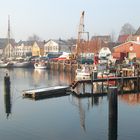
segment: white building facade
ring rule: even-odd
[[[56,42],[52,40],[47,41],[44,45],[44,55],[46,55],[48,53],[53,52],[51,53],[58,52],[59,52],[60,48],[59,50],[59,43]]]

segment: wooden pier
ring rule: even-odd
[[[35,99],[35,100],[44,98],[57,97],[64,96],[69,94],[67,91],[69,90],[69,86],[56,86],[52,87],[42,88],[27,90],[23,91],[23,96],[24,98],[28,98]]]
[[[71,85],[71,89],[74,95],[78,96],[79,97],[84,97],[97,96],[106,95],[108,93],[108,88],[111,86],[118,86],[119,84],[119,92],[125,92],[124,90],[124,86],[128,84],[126,83],[130,81],[133,82],[134,88],[131,90],[129,90],[130,91],[132,92],[133,91],[140,91],[140,76],[131,76],[129,77],[116,77],[100,78],[92,79],[92,78],[88,80],[78,80],[74,81]],[[100,83],[101,87],[100,88],[100,92],[96,93],[95,90],[94,85]],[[86,86],[89,85],[90,85],[90,92],[86,92]],[[106,83],[107,89],[106,91],[104,91],[103,87]],[[82,92],[78,93],[76,89],[78,88],[82,90]],[[108,83],[113,83],[113,85],[112,85]],[[127,90],[126,92],[127,92],[129,91]]]

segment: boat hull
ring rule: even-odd
[[[30,66],[30,63],[28,62],[15,62],[14,64],[13,62],[13,67],[18,68],[26,68]]]
[[[35,69],[46,69],[47,67],[47,65],[43,64],[35,63],[34,66]]]

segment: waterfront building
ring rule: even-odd
[[[32,56],[43,56],[44,54],[44,43],[42,42],[36,41],[33,43],[32,50]]]
[[[15,47],[15,48],[14,52],[16,57],[23,57],[32,56],[32,48],[34,41],[19,41]]]
[[[51,39],[47,41],[44,46],[44,55],[49,54],[47,53],[52,53],[65,52],[70,53],[71,51],[71,47],[72,45],[67,41],[59,39],[60,40],[53,40]]]
[[[16,44],[15,40],[11,40],[10,42],[9,40],[9,44],[8,42],[5,47],[3,49],[3,54],[4,52],[3,56],[7,58],[9,58],[14,57],[14,53],[15,45]]]
[[[59,52],[59,43],[58,43],[55,41],[51,39],[47,41],[44,45],[44,55],[45,55],[51,52],[51,53],[58,52]]]
[[[0,38],[0,56],[7,57],[9,57],[10,54],[10,56],[14,55],[12,54],[14,50],[12,49],[14,48],[15,40],[13,39],[9,39],[9,45],[8,42],[8,38]]]
[[[131,59],[136,58],[134,57],[139,58],[140,58],[140,41],[129,41],[127,42],[114,47],[113,50],[114,50],[113,55],[114,57],[119,58],[122,56],[123,53],[123,57],[127,57]]]

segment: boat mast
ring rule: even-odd
[[[8,14],[8,43],[9,55],[8,53],[10,59],[11,56],[10,49],[10,16]]]

